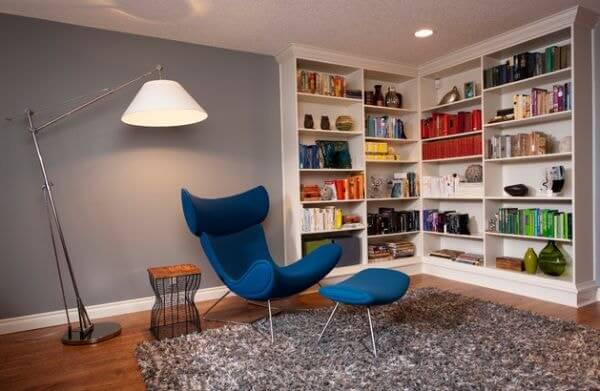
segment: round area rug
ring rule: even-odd
[[[373,308],[372,313],[377,342],[378,358],[372,355],[368,322],[364,308],[340,306],[320,344],[316,344],[317,337],[326,321],[331,309],[282,314],[274,317],[275,342],[272,346],[268,336],[268,321],[260,321],[255,326],[265,334],[258,333],[252,326],[229,326],[167,340],[145,342],[139,345],[136,352],[142,374],[148,389],[153,390],[442,390],[468,389],[521,390],[600,390],[600,331],[559,320],[552,319],[500,305],[429,288],[410,290],[403,299],[392,305]]]

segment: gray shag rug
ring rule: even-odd
[[[364,308],[340,306],[319,346],[314,343],[328,317],[330,309],[282,314],[274,317],[276,340],[274,345],[250,326],[229,326],[167,340],[143,342],[136,351],[140,369],[149,390],[316,390],[452,390],[456,389],[481,390],[600,390],[600,331],[496,304],[430,288],[411,290],[398,303],[373,309],[372,313],[377,340],[378,358],[372,356],[368,323]],[[268,322],[262,320],[255,325],[268,335]]]

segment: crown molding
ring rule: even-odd
[[[581,23],[592,23],[593,20],[597,20],[597,16],[592,12],[579,6],[576,6],[536,21],[492,37],[488,39],[455,51],[449,54],[435,59],[420,66],[419,69],[419,75],[424,76],[433,74],[450,67],[456,66],[474,59],[503,49],[510,46],[514,46],[540,36],[566,28],[570,27],[581,18]]]
[[[292,43],[290,46],[275,56],[278,63],[284,62],[291,57],[301,58],[311,60],[371,70],[381,72],[397,74],[409,77],[417,77],[418,73],[418,67],[387,61],[380,59],[366,58],[342,52],[325,49],[308,45],[304,45]]]

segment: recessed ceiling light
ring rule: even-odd
[[[416,31],[414,35],[416,36],[414,37],[422,38],[431,37],[429,36],[433,35],[433,30],[429,29],[423,29]]]

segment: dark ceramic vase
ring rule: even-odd
[[[375,88],[375,92],[374,97],[375,105],[379,106],[383,106],[385,105],[385,101],[384,96],[382,92],[382,85],[375,85],[374,88]]]
[[[330,122],[328,116],[321,116],[320,127],[323,130],[330,130],[331,128]]]
[[[308,114],[305,114],[304,119],[304,128],[309,129],[313,129],[314,127],[314,121],[312,115]]]
[[[546,274],[553,276],[561,276],[565,272],[566,266],[566,261],[564,256],[560,250],[556,245],[555,241],[550,240],[546,246],[540,251],[538,258],[538,264],[540,269]]]

